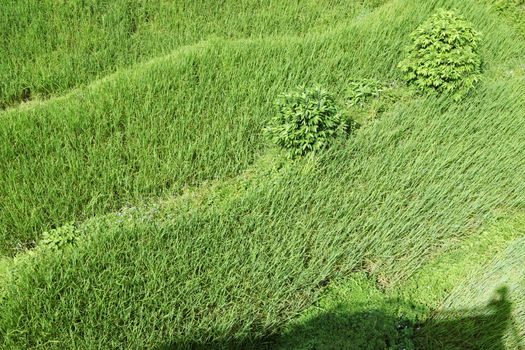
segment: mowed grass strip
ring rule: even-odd
[[[239,1],[199,1],[187,0],[174,2],[159,0],[99,0],[86,2],[81,0],[58,2],[54,0],[37,1],[3,1],[0,5],[0,41],[2,49],[0,53],[0,109],[27,100],[41,99],[64,92],[132,64],[166,54],[179,47],[192,44],[212,36],[228,38],[243,38],[282,34],[301,34],[316,28],[320,30],[337,22],[347,21],[354,17],[367,12],[385,1],[333,0],[292,2],[243,0]]]

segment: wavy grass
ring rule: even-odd
[[[72,220],[80,220],[120,208],[127,203],[137,203],[168,191],[177,192],[185,186],[197,185],[204,180],[235,175],[249,164],[264,145],[260,130],[273,113],[271,106],[276,95],[296,85],[320,83],[340,97],[351,79],[371,76],[388,83],[397,77],[396,65],[402,57],[401,43],[407,41],[407,34],[431,13],[434,7],[446,5],[438,1],[435,6],[421,7],[395,0],[372,15],[362,17],[322,34],[313,34],[304,38],[287,36],[253,40],[228,41],[216,40],[180,49],[171,54],[130,70],[118,73],[84,89],[77,90],[65,97],[0,114],[0,216],[0,248],[5,251],[38,238],[40,232]],[[490,33],[484,51],[488,69],[499,62],[511,62],[524,51],[510,28],[500,25],[496,17],[485,12],[481,6],[465,7],[465,14],[473,20],[481,31]],[[401,12],[397,18],[387,17],[393,11]]]
[[[285,322],[313,302],[326,281],[353,271],[367,271],[386,283],[392,283],[416,270],[432,253],[453,241],[472,234],[480,223],[492,216],[494,208],[523,205],[525,163],[520,155],[525,143],[525,119],[520,118],[525,102],[519,91],[525,86],[525,81],[521,79],[503,83],[487,83],[463,105],[447,106],[447,100],[426,99],[413,102],[365,128],[344,147],[333,150],[317,160],[300,163],[275,165],[280,170],[266,170],[273,162],[262,163],[255,175],[244,177],[210,192],[153,208],[133,210],[92,221],[81,228],[87,241],[63,253],[46,255],[18,268],[7,289],[0,311],[0,327],[5,347],[94,348],[150,348],[169,343],[184,348],[212,342],[218,346],[232,346],[275,332]]]
[[[386,286],[401,282],[439,251],[472,234],[498,211],[525,206],[525,161],[522,156],[525,145],[525,78],[519,68],[525,47],[514,32],[477,1],[436,1],[426,7],[408,0],[394,0],[370,15],[325,33],[299,38],[284,37],[230,42],[220,40],[190,48],[174,54],[66,97],[0,115],[0,150],[18,166],[2,168],[2,217],[4,245],[38,236],[39,230],[67,221],[102,214],[129,201],[137,203],[166,189],[180,193],[186,183],[197,187],[177,198],[90,219],[78,226],[82,236],[77,246],[57,253],[36,254],[9,267],[9,281],[0,304],[0,345],[5,348],[141,349],[166,347],[189,348],[200,346],[235,347],[279,331],[286,322],[312,304],[329,281],[355,271],[366,272]],[[365,126],[351,138],[319,156],[291,163],[264,153],[259,129],[271,112],[267,107],[277,92],[297,83],[319,82],[337,93],[353,78],[367,76],[384,81],[396,80],[401,48],[408,34],[437,7],[455,5],[486,36],[482,52],[485,63],[485,79],[463,102],[455,104],[447,97],[422,96],[390,105],[388,112]],[[30,216],[27,211],[38,203],[45,209]],[[216,177],[215,186],[196,186]],[[3,140],[16,133],[19,144]],[[177,126],[168,122],[180,114]],[[128,170],[132,158],[138,166]],[[193,146],[199,156],[192,157]]]
[[[0,159],[6,160],[1,163],[0,246],[5,250],[35,239],[40,232],[70,220],[80,220],[116,209],[168,191],[176,192],[185,186],[199,184],[202,180],[231,176],[248,166],[263,144],[261,133],[262,126],[272,113],[272,102],[276,95],[292,86],[313,82],[323,83],[336,91],[342,90],[351,76],[365,74],[386,75],[395,60],[384,62],[382,67],[369,65],[370,59],[391,44],[388,36],[371,48],[369,56],[350,56],[345,53],[353,50],[370,31],[384,32],[377,22],[369,29],[363,28],[360,35],[352,35],[343,27],[330,33],[306,38],[281,37],[230,42],[218,39],[198,45],[182,48],[172,54],[152,61],[140,67],[111,76],[85,89],[78,90],[65,97],[3,113],[0,118]]]
[[[346,21],[368,11],[384,1],[336,0],[289,2],[271,1],[263,2],[251,0],[233,1],[201,1],[123,0],[111,1],[107,0],[58,2],[53,0],[37,1],[5,1],[0,4],[0,28],[2,49],[0,53],[0,108],[23,101],[46,98],[51,95],[62,93],[122,68],[160,55],[164,55],[181,46],[194,44],[211,36],[227,38],[244,38],[283,34],[300,34],[316,28],[320,30],[336,22]]]

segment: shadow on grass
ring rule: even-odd
[[[337,309],[323,314],[303,325],[280,337],[270,348],[313,350],[324,349],[430,349],[502,350],[509,349],[523,350],[520,340],[512,320],[512,305],[508,298],[508,290],[505,286],[496,291],[494,297],[485,307],[436,312],[430,320],[422,323],[415,323],[405,319],[393,316],[383,310],[373,310],[351,314],[346,314]]]
[[[226,342],[210,344],[169,344],[157,350],[180,349],[268,349],[324,350],[333,349],[406,349],[430,349],[502,350],[509,349],[524,350],[512,320],[512,305],[508,298],[508,289],[503,287],[497,290],[492,300],[486,307],[437,312],[430,320],[423,323],[415,323],[403,318],[393,316],[384,310],[369,310],[361,312],[349,313],[344,306],[334,308],[318,315],[292,328],[280,336],[265,340],[250,341],[244,345]],[[386,301],[392,305],[399,301]]]
[[[492,300],[485,307],[441,312],[436,314],[433,318],[425,323],[414,339],[417,346],[422,349],[479,349],[502,350],[509,349],[524,350],[519,335],[512,317],[512,304],[508,298],[508,287],[501,287],[496,292]]]

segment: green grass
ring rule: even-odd
[[[525,215],[520,213],[512,214],[507,213],[501,217],[497,217],[494,223],[491,223],[489,227],[480,233],[474,234],[465,239],[452,244],[451,249],[428,260],[431,260],[416,271],[410,278],[397,285],[393,286],[397,297],[406,300],[413,300],[432,309],[437,309],[457,285],[461,283],[471,275],[477,278],[482,267],[496,255],[504,251],[511,242],[525,235]]]
[[[69,221],[80,220],[117,209],[129,203],[137,203],[166,191],[177,192],[185,186],[197,185],[204,180],[234,175],[249,165],[264,145],[261,129],[272,113],[272,102],[277,94],[299,84],[320,83],[337,93],[344,91],[349,80],[366,76],[377,77],[389,82],[397,76],[396,65],[402,54],[398,44],[414,28],[399,20],[391,19],[392,25],[385,27],[378,16],[365,16],[348,25],[342,25],[326,33],[309,35],[304,38],[285,36],[262,39],[230,41],[218,39],[183,48],[143,65],[117,74],[63,97],[2,113],[0,128],[0,188],[0,246],[6,251],[36,239],[41,232]],[[431,12],[431,8],[422,10],[393,4],[395,11],[416,11],[409,17],[414,27]],[[515,53],[499,47],[489,53],[506,60]],[[510,37],[499,44],[512,48]],[[485,20],[483,25],[492,28],[496,21]],[[496,28],[495,34],[504,35],[506,29]],[[362,41],[370,36],[377,39],[373,41]],[[361,49],[360,55],[347,54]],[[386,13],[392,10],[388,7],[381,11]]]
[[[0,156],[3,160],[0,173],[1,196],[0,209],[0,246],[5,251],[35,240],[41,232],[71,220],[81,220],[159,195],[166,191],[173,193],[206,180],[234,175],[249,165],[262,146],[261,128],[272,112],[272,101],[278,93],[301,83],[320,81],[341,89],[349,74],[357,58],[344,56],[340,46],[350,47],[358,43],[359,38],[347,38],[347,31],[342,28],[328,35],[314,35],[305,39],[284,36],[265,39],[229,41],[216,39],[180,49],[142,65],[110,76],[87,87],[58,98],[2,113],[0,128]],[[326,66],[338,65],[342,71],[326,72]],[[301,65],[295,62],[298,56],[303,58]],[[360,66],[368,59],[363,56]],[[391,68],[390,61],[383,70]]]
[[[520,340],[525,336],[522,289],[523,285],[523,238],[525,234],[525,216],[521,213],[500,218],[486,230],[461,242],[445,253],[437,256],[426,263],[416,273],[403,283],[385,290],[363,273],[354,274],[332,284],[317,303],[287,325],[283,333],[273,339],[261,342],[253,348],[282,349],[397,349],[401,347],[407,349],[520,349]],[[493,303],[493,298],[501,288],[508,288],[510,292],[506,300],[514,311],[509,313],[506,303]]]
[[[237,173],[251,163],[260,146],[260,121],[252,116],[249,107],[261,95],[248,95],[245,90],[227,94],[229,86],[224,86],[234,73],[225,71],[220,78],[214,72],[220,63],[208,64],[221,43],[211,45],[185,49],[136,69],[118,75],[61,99],[52,100],[28,109],[15,110],[2,114],[0,156],[4,160],[0,177],[2,201],[0,205],[0,241],[4,250],[34,239],[43,231],[71,220],[80,220],[161,194],[165,190],[179,192],[183,187],[197,184],[203,180],[224,177]],[[238,79],[244,74],[238,71]]]
[[[0,257],[0,295],[2,294],[6,284],[7,278],[11,265],[11,259],[3,257]]]
[[[182,347],[209,342],[221,345],[237,344],[272,333],[314,301],[326,282],[352,271],[366,270],[375,275],[388,276],[390,284],[416,270],[444,242],[465,237],[498,206],[518,204],[523,182],[514,175],[521,174],[520,159],[521,145],[493,142],[504,139],[520,140],[523,127],[508,127],[505,120],[513,120],[521,105],[505,104],[496,117],[490,113],[484,120],[480,112],[488,96],[503,95],[515,102],[520,100],[518,86],[507,83],[481,87],[467,106],[456,107],[435,115],[443,101],[421,100],[400,109],[364,129],[342,149],[335,149],[316,161],[290,164],[272,172],[266,171],[215,191],[194,203],[182,197],[182,209],[168,205],[148,210],[129,211],[122,224],[117,213],[107,220],[96,220],[81,229],[89,239],[72,250],[39,258],[17,271],[15,280],[9,285],[1,311],[0,328],[5,336],[4,347],[30,347],[117,348],[150,348],[168,342]],[[421,148],[439,143],[447,152],[420,153]],[[122,325],[122,331],[115,335],[114,325]],[[435,132],[422,134],[430,126]],[[398,165],[412,164],[412,170]],[[474,129],[465,127],[475,121]],[[455,141],[462,136],[462,145]]]
[[[525,345],[525,304],[524,294],[525,273],[523,267],[525,263],[525,218],[522,214],[509,220],[505,220],[493,229],[496,233],[506,236],[509,241],[501,250],[501,244],[496,243],[502,239],[494,236],[494,246],[500,246],[491,254],[478,255],[478,267],[463,272],[463,278],[455,283],[441,303],[431,319],[421,333],[418,339],[420,346],[428,348],[461,349],[466,347],[484,349],[523,349]],[[462,321],[453,323],[449,322],[450,318],[455,318]],[[472,254],[472,250],[463,259]]]
[[[413,341],[411,331],[414,320],[402,314],[405,310],[412,314],[422,312],[413,303],[395,299],[391,299],[380,290],[375,283],[364,274],[356,273],[340,281],[333,283],[320,300],[296,319],[289,323],[283,332],[277,337],[261,341],[253,349],[307,350],[316,349],[323,350],[334,349],[370,350],[381,349],[412,349]]]
[[[500,342],[509,349],[519,349],[524,347],[525,331],[525,301],[524,297],[525,275],[523,267],[525,263],[525,241],[523,233],[520,238],[515,240],[504,250],[485,263],[476,275],[472,276],[456,286],[441,308],[449,312],[457,312],[462,309],[469,308],[478,308],[490,303],[496,291],[504,288],[508,294],[507,298],[510,304],[510,315],[508,321],[508,328],[501,339],[493,339]]]
[[[4,252],[37,239],[41,232],[73,220],[80,220],[117,209],[129,203],[135,204],[168,191],[177,193],[185,186],[197,185],[204,180],[227,177],[238,173],[248,166],[264,146],[261,129],[272,113],[271,105],[277,94],[299,84],[320,83],[341,97],[350,80],[365,77],[374,77],[387,83],[399,77],[396,67],[403,54],[400,47],[409,33],[432,13],[433,6],[423,8],[395,1],[382,8],[373,16],[365,16],[325,33],[309,35],[303,38],[286,36],[231,42],[219,39],[184,48],[135,68],[123,71],[61,98],[2,113],[0,127],[0,197],[0,246]],[[480,6],[465,7],[464,11],[486,35],[484,54],[487,69],[493,72],[498,65],[509,65],[514,70],[513,62],[525,51],[513,32]],[[384,19],[391,11],[400,11],[400,17]]]
[[[525,38],[525,23],[522,18],[525,18],[525,1],[521,0],[487,0],[487,3],[495,9],[501,14],[503,18],[513,25],[519,33],[521,33]]]
[[[4,1],[0,6],[0,28],[2,49],[0,59],[0,108],[25,100],[40,99],[67,91],[122,68],[157,56],[166,54],[179,47],[193,44],[212,36],[228,38],[242,38],[284,34],[300,34],[313,29],[324,30],[336,22],[343,22],[367,12],[384,1],[340,0],[307,1],[295,2],[267,1],[263,2],[251,0],[214,2],[186,0],[173,2],[160,0],[99,0],[86,2],[81,0],[58,2],[54,0],[37,1]]]
[[[475,239],[483,225],[503,212],[525,207],[525,162],[522,155],[525,144],[525,78],[522,67],[525,45],[516,32],[479,1],[436,0],[424,6],[410,0],[393,0],[373,12],[320,33],[231,40],[216,39],[183,48],[126,71],[122,71],[62,97],[0,113],[0,159],[6,159],[0,172],[0,245],[4,250],[37,237],[44,230],[76,219],[80,238],[76,246],[57,252],[36,251],[20,255],[7,265],[0,309],[0,347],[8,349],[119,349],[219,347],[249,346],[276,333],[315,302],[329,283],[353,274],[364,288],[353,301],[353,288],[346,295],[351,306],[376,285],[362,276],[377,280],[381,288],[393,288],[410,282],[433,259],[465,239]],[[367,121],[355,135],[319,155],[296,161],[285,160],[279,153],[268,149],[260,130],[272,113],[269,107],[277,94],[301,83],[321,83],[341,99],[351,79],[371,77],[390,85],[403,99],[384,103],[386,111]],[[408,34],[439,7],[455,7],[484,34],[482,52],[485,73],[482,81],[464,101],[454,104],[449,97],[407,96],[402,88],[396,88],[397,69]],[[375,313],[356,329],[355,337],[369,325],[385,319],[389,342],[403,342],[413,335],[390,331],[399,314]],[[405,311],[408,322],[442,298],[431,293],[421,310]],[[359,313],[381,305],[379,291],[360,303]],[[482,240],[482,250],[496,254],[489,240]],[[467,262],[450,276],[459,276],[471,266]],[[420,306],[410,299],[404,310]],[[446,260],[436,270],[446,272]]]

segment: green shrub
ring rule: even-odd
[[[70,223],[55,229],[43,233],[41,241],[39,242],[39,246],[45,249],[51,249],[56,250],[61,249],[65,246],[75,244],[78,234],[77,230],[73,224]]]
[[[331,94],[319,87],[312,88],[300,87],[293,92],[280,95],[276,102],[277,112],[266,129],[270,137],[276,144],[289,151],[289,155],[293,158],[304,155],[312,151],[318,151],[329,146],[336,137],[345,133],[349,128],[348,122],[339,111],[334,98]]]
[[[370,99],[379,97],[385,89],[383,85],[379,82],[375,80],[371,79],[362,79],[358,80],[355,80],[349,83],[346,94],[346,97],[350,106],[363,107]]]
[[[480,35],[473,29],[472,25],[461,16],[452,11],[439,10],[437,14],[433,15],[430,19],[421,25],[411,36],[413,43],[408,49],[408,56],[399,65],[406,81],[414,86],[419,90],[425,92],[435,91],[439,93],[452,92],[455,99],[460,99],[470,90],[479,79],[481,68],[481,60],[478,52],[479,40]]]

